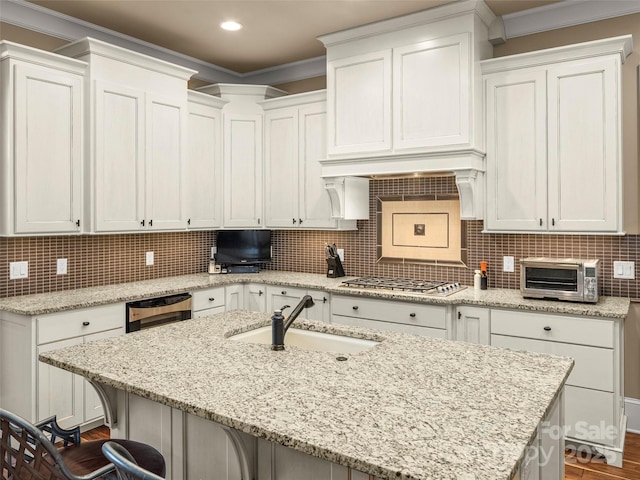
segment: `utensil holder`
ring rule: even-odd
[[[333,278],[344,277],[345,273],[341,262],[339,257],[330,257],[326,259],[328,265],[327,272],[327,278]]]

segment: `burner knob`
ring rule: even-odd
[[[440,293],[444,293],[445,289],[444,291],[444,288],[441,286],[437,288],[439,294]]]
[[[458,282],[454,283],[454,288],[460,288],[460,284],[461,283]]]

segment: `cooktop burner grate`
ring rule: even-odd
[[[379,277],[367,276],[341,282],[344,286],[360,288],[377,289],[381,289],[410,292],[421,293],[431,295],[449,295],[466,288],[458,283],[451,283],[439,281],[433,281],[410,279],[391,277]]]

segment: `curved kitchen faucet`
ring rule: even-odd
[[[271,350],[284,350],[284,338],[287,331],[296,318],[298,317],[304,308],[308,308],[314,306],[314,301],[310,295],[305,295],[296,306],[286,320],[283,318],[282,311],[286,308],[290,308],[290,306],[286,305],[275,311],[272,317],[272,341]]]

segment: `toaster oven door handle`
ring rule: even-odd
[[[582,263],[562,263],[544,262],[540,262],[522,261],[521,263],[524,268],[530,267],[533,268],[550,268],[573,269],[582,267]]]

